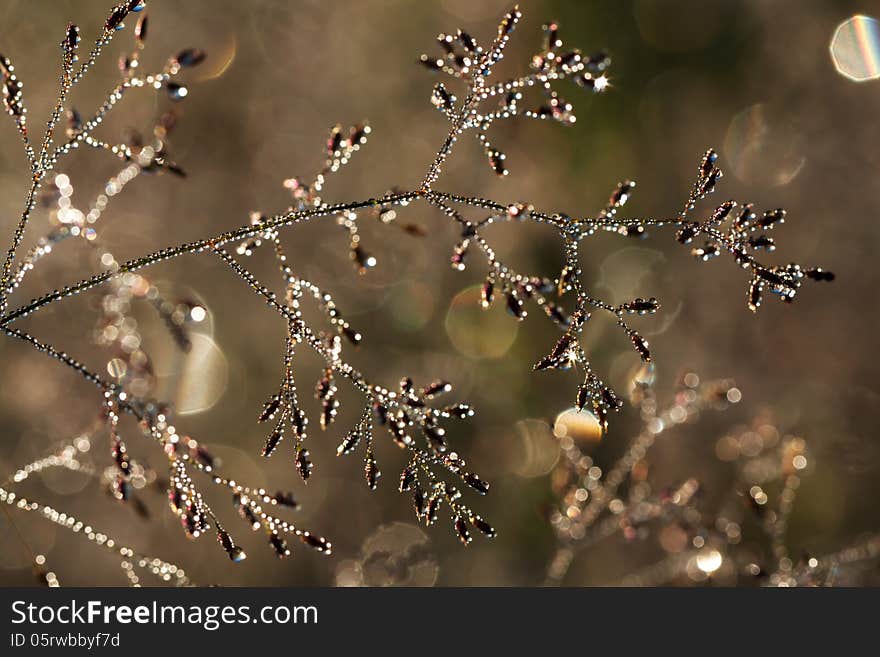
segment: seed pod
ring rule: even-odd
[[[470,523],[482,533],[489,538],[493,538],[497,535],[495,529],[487,522],[478,516],[470,516]]]
[[[530,286],[539,293],[543,295],[550,295],[556,288],[556,282],[551,278],[534,276],[528,279],[528,285]]]
[[[756,217],[753,204],[749,203],[743,205],[742,209],[733,222],[734,228],[741,232],[747,229]]]
[[[269,457],[275,450],[283,438],[283,420],[282,418],[267,438],[261,454],[265,457]]]
[[[517,5],[506,14],[499,25],[498,36],[501,39],[507,38],[515,28],[522,15]]]
[[[130,461],[123,443],[117,436],[114,439],[111,444],[111,454],[117,466],[121,471],[126,472],[129,470],[130,465]]]
[[[601,393],[602,401],[609,409],[617,410],[622,407],[623,403],[617,396],[612,389],[607,386],[603,387]]]
[[[264,407],[261,413],[258,417],[257,421],[261,423],[266,421],[272,418],[279,407],[281,403],[281,399],[280,395],[275,395],[264,403]]]
[[[762,268],[756,268],[755,273],[765,281],[778,288],[784,288],[789,286],[786,280],[776,272]]]
[[[530,282],[524,283],[516,283],[514,287],[517,294],[521,297],[525,299],[534,299],[536,288]]]
[[[417,518],[421,519],[424,514],[426,501],[424,493],[417,481],[414,485],[413,500],[413,504],[415,512]]]
[[[641,335],[634,331],[629,331],[629,337],[636,350],[644,362],[650,362],[651,358],[648,347],[648,343]]]
[[[495,149],[490,149],[486,151],[490,166],[497,175],[502,176],[506,176],[510,173],[505,166],[506,155],[502,152]]]
[[[362,335],[356,331],[346,324],[346,325],[341,326],[340,331],[352,345],[357,346],[361,343],[362,339]]]
[[[104,28],[106,32],[110,32],[123,29],[124,27],[123,21],[130,11],[128,7],[124,5],[118,5],[112,9],[110,14],[106,20]]]
[[[466,267],[465,260],[469,250],[470,243],[470,239],[465,239],[454,247],[452,256],[451,257],[451,265],[453,269],[460,271],[464,271]]]
[[[126,501],[129,499],[131,491],[130,484],[125,475],[120,473],[113,478],[110,484],[110,494],[116,499],[120,501]]]
[[[241,518],[251,527],[252,531],[258,530],[261,526],[261,522],[249,505],[240,503],[236,507]]]
[[[382,476],[375,459],[370,452],[365,460],[365,466],[364,473],[367,484],[370,490],[376,490],[378,483],[378,479]]]
[[[330,136],[327,142],[327,151],[328,157],[333,158],[339,154],[342,141],[342,126],[338,124],[332,128]]]
[[[735,200],[728,200],[716,208],[711,218],[709,219],[709,223],[716,225],[723,223],[728,217],[737,204]]]
[[[481,479],[476,475],[472,473],[466,473],[463,478],[468,485],[478,492],[483,495],[487,494],[489,490],[489,484]]]
[[[139,19],[134,31],[137,44],[142,47],[148,34],[148,18],[147,14],[143,14]]]
[[[642,315],[656,312],[661,307],[659,302],[656,298],[652,297],[646,300],[641,298],[637,298],[630,302],[621,305],[620,309],[630,313],[635,313]]]
[[[760,235],[756,237],[750,237],[748,240],[749,245],[754,249],[763,249],[769,251],[775,250],[775,241],[771,238],[765,235]]]
[[[623,229],[627,237],[639,239],[644,239],[647,235],[647,231],[644,226],[637,224],[630,224]]]
[[[443,66],[442,60],[435,59],[428,56],[424,54],[422,54],[419,59],[419,63],[420,63],[428,69],[434,72],[441,70]]]
[[[617,188],[615,190],[611,195],[609,199],[609,206],[615,209],[624,206],[637,183],[628,180],[618,184]]]
[[[760,280],[756,277],[751,280],[748,292],[748,307],[753,312],[757,312],[762,302],[762,290],[763,286]]]
[[[246,558],[246,554],[243,549],[235,545],[230,535],[224,529],[218,529],[217,537],[218,541],[229,556],[233,562],[241,562]]]
[[[569,326],[569,319],[563,310],[557,305],[551,302],[547,302],[543,307],[545,312],[550,319],[561,326]]]
[[[709,175],[705,178],[700,187],[700,195],[703,196],[710,194],[714,191],[718,181],[723,177],[723,172],[719,169],[713,169]]]
[[[77,132],[81,129],[82,123],[81,117],[77,110],[71,108],[66,111],[66,115],[67,125],[66,134],[68,138],[73,138]]]
[[[367,135],[371,130],[370,126],[366,124],[357,124],[350,129],[348,140],[348,144],[350,148],[355,146],[364,144],[367,140]]]
[[[460,403],[445,409],[445,412],[454,417],[461,419],[465,419],[474,416],[474,411],[468,404]]]
[[[333,374],[331,369],[327,368],[316,386],[316,397],[322,402],[322,412],[319,419],[322,430],[326,430],[335,419],[339,403],[336,397],[337,388],[335,384]]]
[[[691,222],[679,229],[676,233],[676,240],[682,244],[686,244],[692,241],[699,231],[699,225]]]
[[[713,149],[709,149],[704,155],[700,164],[700,175],[704,178],[710,175],[718,158],[717,152]]]
[[[574,73],[583,69],[582,56],[580,52],[575,50],[563,54],[558,57],[557,61],[560,67],[568,74]]]
[[[462,46],[468,53],[473,54],[477,53],[479,49],[478,45],[475,39],[467,33],[466,33],[458,29],[457,36],[458,40]]]
[[[399,492],[403,493],[410,490],[416,482],[417,473],[412,466],[408,466],[402,471],[399,484]]]
[[[181,178],[186,178],[187,174],[185,170],[175,163],[171,162],[165,161],[162,165],[163,170],[173,174]]]
[[[377,262],[376,258],[367,252],[358,244],[353,244],[353,245],[350,251],[350,258],[355,264],[359,274],[363,275],[370,269],[376,266]]]
[[[388,422],[388,416],[387,409],[379,403],[375,402],[373,404],[373,413],[377,423],[380,425],[386,425]]]
[[[303,481],[306,482],[310,476],[313,468],[313,464],[310,459],[310,455],[307,449],[300,447],[297,451],[295,459],[295,465]]]
[[[593,411],[600,426],[602,432],[607,434],[608,428],[607,412],[604,406],[594,401],[593,406]]]
[[[468,530],[467,525],[464,519],[460,517],[456,517],[454,521],[454,528],[457,535],[464,545],[468,545],[472,539]]]
[[[15,78],[13,77],[6,80],[3,86],[3,103],[5,108],[10,115],[17,118],[24,116],[25,112],[24,108],[21,103],[22,99],[22,84]]]
[[[288,547],[286,540],[273,531],[269,536],[269,541],[279,559],[289,556],[291,553]]]
[[[325,399],[321,405],[321,415],[320,420],[322,429],[326,430],[333,422],[336,418],[336,410],[339,406],[339,401],[333,397]]]
[[[209,470],[213,468],[216,460],[212,454],[202,445],[196,444],[195,446],[190,448],[190,456],[193,461],[200,464],[205,468]]]
[[[425,506],[424,519],[427,526],[434,524],[437,520],[438,510],[442,500],[436,493],[430,496]]]
[[[576,402],[575,407],[580,411],[584,409],[589,399],[590,395],[589,389],[586,385],[582,385],[578,387],[576,398]]]
[[[165,89],[169,98],[173,101],[180,101],[188,95],[188,88],[185,86],[178,83],[169,81],[165,83]]]
[[[456,97],[447,90],[443,84],[438,82],[433,89],[431,100],[432,104],[440,110],[443,111],[448,112],[453,110]]]
[[[308,532],[303,532],[300,536],[300,540],[306,545],[320,552],[327,554],[331,554],[331,543],[327,541],[324,537],[316,536]]]
[[[272,498],[273,501],[280,506],[284,506],[289,508],[296,509],[300,506],[291,492],[277,491]]]
[[[437,380],[426,386],[422,389],[421,393],[423,397],[429,398],[429,399],[439,395],[451,392],[452,386],[449,382],[441,380]]]
[[[70,57],[71,61],[75,61],[75,53],[80,42],[79,27],[73,23],[69,23],[67,29],[64,39],[61,44],[66,56]]]
[[[533,365],[533,371],[542,371],[559,366],[557,360],[551,355],[547,355]]]
[[[694,248],[691,250],[691,254],[698,259],[705,262],[720,255],[720,249],[717,244],[710,242],[706,242],[704,246],[699,248]]]
[[[347,435],[345,439],[341,442],[337,448],[337,455],[343,455],[351,453],[355,449],[361,438],[361,433],[356,430],[352,430]]]
[[[524,308],[522,299],[514,292],[512,291],[506,295],[507,303],[507,309],[510,314],[519,321],[524,320],[527,315],[527,313]]]
[[[568,291],[572,289],[573,282],[578,274],[577,269],[566,264],[563,268],[560,274],[557,289],[558,296],[562,296]]]
[[[206,56],[205,52],[200,49],[185,49],[179,53],[175,58],[176,63],[181,67],[186,68],[194,67],[201,63],[205,60]]]
[[[411,446],[414,442],[412,438],[406,431],[408,424],[404,421],[397,420],[388,424],[389,431],[396,445],[401,449],[405,449]]]
[[[437,454],[441,454],[446,451],[445,430],[441,427],[429,424],[423,424],[422,430],[428,441],[433,451]]]
[[[488,278],[483,284],[481,290],[481,306],[485,309],[489,308],[494,298],[494,282]]]
[[[817,267],[815,268],[804,270],[804,275],[814,281],[823,281],[830,282],[835,279],[835,273]]]
[[[770,229],[779,224],[784,223],[786,212],[783,208],[778,208],[778,209],[766,211],[758,222],[759,227],[765,229]]]
[[[174,486],[168,489],[168,495],[169,505],[174,513],[179,513],[183,508],[184,503],[183,500],[183,492],[178,486]]]
[[[558,341],[555,344],[549,355],[554,361],[565,358],[567,359],[573,352],[572,348],[576,342],[575,335],[570,329],[569,331],[562,335]]]
[[[306,428],[308,424],[308,419],[305,414],[305,412],[298,408],[294,408],[291,412],[291,419],[293,427],[297,440],[301,441],[306,438]]]
[[[194,514],[187,509],[180,518],[181,525],[188,536],[193,538],[197,536],[199,522]]]
[[[443,49],[446,54],[454,54],[453,41],[453,37],[444,33],[440,33],[436,39],[441,48]]]

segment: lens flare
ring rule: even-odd
[[[831,41],[830,50],[834,64],[839,73],[850,80],[861,82],[880,78],[880,21],[874,18],[862,15],[856,15],[839,25]]]

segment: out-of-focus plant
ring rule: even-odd
[[[452,252],[452,266],[460,270],[479,253],[489,268],[482,290],[482,304],[487,308],[500,296],[517,321],[527,317],[527,303],[535,303],[560,329],[563,335],[534,368],[583,371],[575,399],[578,410],[589,406],[604,431],[609,413],[622,407],[621,399],[592,369],[581,341],[593,312],[610,313],[643,361],[652,361],[647,341],[627,323],[627,316],[656,313],[661,305],[653,298],[612,303],[591,295],[579,267],[582,243],[599,230],[642,239],[649,229],[670,228],[682,245],[705,239],[692,253],[704,261],[726,251],[749,276],[748,307],[756,311],[766,291],[791,302],[804,279],[831,280],[834,276],[820,268],[763,264],[755,254],[776,248],[767,232],[784,222],[783,209],[757,213],[752,205],[726,201],[698,219],[696,205],[714,191],[722,175],[712,149],[703,155],[695,182],[679,214],[666,218],[629,219],[619,215],[636,184],[623,181],[596,217],[543,212],[524,201],[500,201],[451,193],[438,187],[442,169],[461,136],[473,133],[497,175],[508,176],[507,159],[487,136],[495,122],[518,118],[574,123],[573,108],[557,90],[565,79],[594,94],[608,89],[610,57],[601,52],[591,56],[564,47],[555,24],[545,25],[543,44],[526,73],[500,82],[492,75],[522,14],[517,7],[505,14],[494,37],[485,45],[463,31],[438,36],[439,56],[421,56],[424,66],[461,84],[460,98],[442,82],[435,85],[430,100],[451,124],[418,189],[396,190],[369,199],[329,202],[323,197],[326,181],[365,145],[370,127],[333,128],[326,144],[326,164],[312,180],[292,178],[283,182],[293,198],[289,208],[277,215],[255,213],[240,227],[119,263],[106,249],[98,272],[18,306],[11,305],[12,295],[32,269],[72,238],[98,244],[97,224],[111,199],[141,173],[185,174],[167,155],[168,135],[175,123],[174,113],[162,114],[148,140],[134,133],[118,144],[96,136],[104,119],[131,90],[141,88],[162,92],[174,103],[189,95],[177,74],[205,59],[202,50],[183,50],[155,74],[142,74],[138,56],[148,33],[145,13],[135,26],[135,51],[120,61],[121,78],[95,112],[84,117],[69,106],[68,97],[128,18],[144,9],[144,0],[127,0],[113,7],[91,51],[81,61],[79,28],[69,24],[62,41],[60,89],[41,142],[33,143],[21,85],[9,60],[2,59],[3,101],[21,136],[31,171],[25,204],[7,251],[0,288],[0,327],[7,336],[26,343],[79,373],[100,390],[101,427],[78,440],[92,444],[102,432],[109,436],[111,471],[101,474],[114,498],[132,503],[145,479],[157,476],[131,457],[119,429],[121,414],[134,415],[144,436],[168,455],[168,502],[191,538],[212,532],[234,562],[246,557],[194,481],[199,477],[228,493],[239,514],[254,531],[263,531],[279,558],[291,553],[287,540],[292,535],[316,550],[329,554],[332,544],[276,515],[276,508],[298,506],[292,494],[251,488],[219,472],[217,462],[204,445],[179,430],[170,404],[156,398],[150,359],[128,317],[132,305],[146,301],[160,313],[180,350],[190,348],[189,327],[205,318],[205,309],[192,300],[170,300],[143,273],[149,266],[187,254],[205,254],[219,259],[267,304],[287,328],[279,382],[257,418],[271,425],[261,453],[268,458],[287,440],[297,472],[305,482],[314,468],[306,442],[311,423],[299,405],[295,362],[300,349],[315,352],[325,365],[315,390],[322,407],[318,424],[326,431],[338,415],[340,383],[347,382],[364,405],[360,420],[341,438],[338,455],[363,450],[366,485],[375,489],[381,475],[373,450],[374,431],[383,428],[410,459],[399,477],[399,490],[411,494],[417,517],[432,525],[444,505],[449,511],[455,533],[467,545],[474,530],[491,538],[496,530],[464,501],[456,480],[482,495],[490,488],[447,443],[448,421],[473,416],[470,405],[436,403],[452,386],[440,380],[420,385],[405,377],[394,390],[374,382],[351,365],[346,357],[364,336],[344,319],[331,295],[297,273],[282,248],[281,230],[328,217],[349,234],[351,259],[362,274],[378,262],[363,246],[358,226],[370,219],[421,237],[423,228],[399,220],[401,207],[422,202],[438,208],[462,233]],[[97,342],[113,351],[109,367],[115,380],[107,381],[71,355],[18,328],[18,321],[62,300],[98,287],[106,290],[96,331]],[[487,226],[504,222],[530,222],[553,227],[564,245],[558,276],[521,274],[500,261],[484,233]],[[18,495],[11,489],[30,474],[52,465],[81,471],[77,442],[21,470],[0,491],[0,500],[15,508],[39,514],[118,552],[131,578],[135,564],[186,584],[182,569],[138,555],[72,517]],[[58,169],[65,154],[87,147],[120,159],[124,166],[87,210],[73,207],[71,178]],[[52,229],[29,253],[17,257],[26,230],[40,202],[51,207]],[[242,262],[270,250],[282,279],[285,293],[278,295]],[[309,324],[301,312],[305,302],[315,302],[327,319],[323,328]],[[67,130],[60,136],[58,127],[66,115]]]
[[[588,422],[570,431],[565,413],[556,422],[564,457],[553,476],[555,492],[560,502],[550,517],[560,543],[548,567],[546,584],[563,583],[575,558],[616,536],[628,543],[653,544],[663,557],[648,566],[630,568],[619,584],[630,586],[652,586],[712,581],[725,585],[824,586],[852,584],[859,568],[880,558],[880,534],[867,535],[841,550],[826,555],[793,554],[786,541],[788,522],[803,475],[812,465],[804,438],[794,435],[784,435],[765,417],[757,417],[753,425],[727,433],[716,442],[717,457],[731,464],[735,482],[719,502],[702,500],[700,478],[691,477],[674,486],[661,488],[652,482],[652,449],[660,442],[668,442],[679,427],[699,421],[700,414],[710,410],[722,411],[740,401],[741,393],[730,380],[703,381],[693,372],[683,375],[671,404],[660,408],[653,390],[653,372],[643,368],[634,379],[630,398],[640,411],[642,426],[620,457],[605,471],[589,453],[599,431]]]

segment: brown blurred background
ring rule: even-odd
[[[461,140],[437,188],[583,215],[599,211],[617,182],[629,177],[639,184],[626,216],[670,216],[682,205],[704,148],[717,147],[725,174],[717,195],[789,210],[773,261],[820,264],[839,275],[834,285],[805,286],[793,307],[767,300],[756,318],[745,308],[746,277],[726,257],[701,265],[661,229],[642,243],[599,235],[584,251],[585,282],[610,300],[655,296],[665,304],[659,316],[638,321],[655,354],[661,400],[684,368],[737,380],[744,401],[724,415],[708,415],[658,446],[661,482],[697,475],[718,492],[730,486],[714,445],[726,429],[770,408],[781,430],[803,434],[814,457],[788,530],[793,550],[831,551],[880,526],[875,502],[880,459],[876,339],[878,269],[873,251],[880,234],[880,80],[857,84],[837,72],[828,49],[836,27],[855,14],[877,12],[876,3],[839,0],[708,2],[690,0],[559,2],[528,0],[502,70],[522,73],[541,44],[541,22],[558,18],[566,45],[612,53],[611,90],[595,98],[564,82],[560,87],[579,115],[576,126],[517,121],[495,128],[495,141],[507,154],[511,176],[498,181],[471,139]],[[349,262],[345,235],[326,220],[282,233],[295,271],[328,289],[366,340],[351,360],[373,379],[390,385],[405,373],[420,381],[448,377],[479,414],[451,432],[451,441],[494,486],[489,496],[473,502],[499,529],[499,538],[462,548],[445,522],[425,531],[416,527],[409,501],[394,491],[400,453],[383,439],[378,454],[385,477],[372,495],[363,484],[361,457],[335,458],[335,445],[360,410],[343,385],[341,416],[326,436],[315,430],[309,442],[317,466],[308,487],[303,487],[283,446],[268,462],[258,456],[265,436],[253,419],[280,379],[283,324],[215,258],[191,256],[157,266],[149,273],[168,295],[198,299],[209,311],[195,356],[176,353],[154,312],[138,310],[142,333],[161,371],[160,385],[184,411],[177,424],[212,447],[242,482],[293,489],[304,504],[296,519],[335,542],[330,559],[303,549],[281,563],[218,502],[250,557],[234,567],[210,538],[187,542],[160,493],[143,496],[154,516],[147,523],[74,474],[28,482],[26,490],[146,551],[183,564],[198,583],[273,585],[377,583],[464,585],[534,585],[542,582],[556,540],[547,519],[556,446],[539,436],[574,397],[573,375],[533,375],[529,367],[550,345],[554,332],[538,317],[518,325],[500,310],[481,315],[467,289],[482,282],[483,267],[455,273],[448,264],[455,233],[440,214],[419,203],[401,214],[429,230],[422,240],[365,221],[364,246],[379,259],[377,268],[361,278]],[[507,6],[505,0],[176,2],[149,0],[151,29],[143,61],[150,70],[185,46],[204,47],[209,59],[187,76],[190,90],[168,149],[190,177],[138,177],[101,217],[101,238],[120,260],[246,223],[249,211],[277,212],[290,204],[281,180],[317,170],[329,126],[371,120],[371,140],[326,187],[327,200],[361,199],[418,184],[448,126],[428,100],[433,78],[416,61],[421,52],[435,52],[434,36],[459,27],[487,40]],[[0,472],[6,473],[88,428],[99,410],[96,391],[57,364],[10,340],[0,341]],[[57,83],[57,45],[67,20],[79,22],[87,45],[110,7],[107,1],[5,0],[0,6],[0,52],[14,59],[35,129],[42,124]],[[112,559],[76,537],[18,513],[20,530],[66,584],[125,583]],[[91,344],[96,292],[48,308],[21,325],[105,373],[108,356]],[[559,244],[551,233],[516,224],[492,232],[501,254],[518,269],[555,276],[560,265]],[[650,545],[614,545],[577,558],[565,584],[607,584],[653,559]],[[5,245],[19,214],[28,173],[10,122],[0,132],[0,220]],[[96,254],[79,241],[61,246],[14,297],[19,302],[92,273]],[[637,360],[618,331],[598,323],[590,338],[595,367],[620,386]],[[74,154],[59,169],[71,176],[77,202],[86,203],[119,167],[114,159],[92,152]],[[78,109],[91,110],[116,78],[116,55],[131,47],[130,25],[73,98]],[[31,584],[30,565],[5,518],[0,520],[0,584]],[[117,109],[102,134],[116,135],[127,126],[148,127],[164,98],[136,92]],[[599,448],[610,460],[639,424],[627,407]],[[131,449],[158,466],[162,459],[125,424]],[[298,386],[309,398],[319,367],[306,357]],[[271,262],[264,253],[251,263],[255,272],[274,281]],[[44,212],[33,219],[28,245],[48,227]]]

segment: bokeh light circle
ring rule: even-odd
[[[806,161],[803,151],[803,140],[793,125],[781,116],[777,116],[765,104],[759,103],[750,106],[735,115],[728,128],[724,143],[725,156],[730,163],[737,178],[752,185],[780,186],[790,183],[802,169]]]
[[[845,77],[856,82],[862,82],[880,78],[880,20],[864,15],[855,15],[838,26],[833,35],[830,46],[831,57],[838,72]]]
[[[453,298],[446,316],[445,323],[446,331],[453,345],[461,354],[474,359],[483,359],[498,358],[504,355],[514,343],[518,332],[518,322],[505,312],[503,300],[497,300],[489,309],[483,309],[480,304],[481,295],[480,286],[472,286],[463,290]]]

